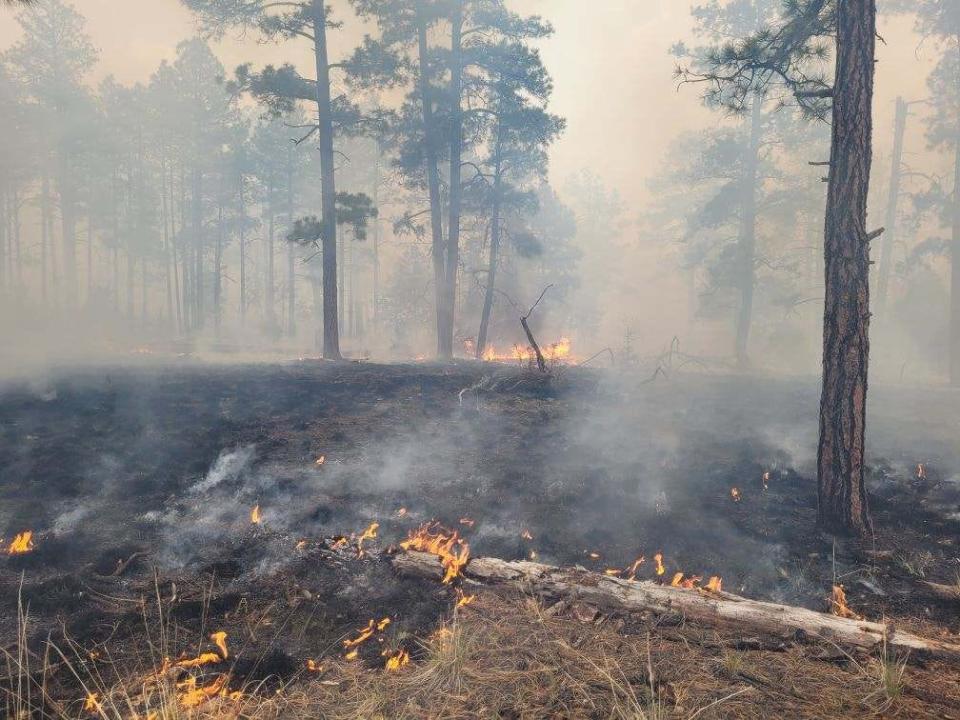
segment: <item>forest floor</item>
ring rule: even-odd
[[[826,611],[833,584],[844,584],[851,608],[870,619],[889,618],[923,636],[957,636],[960,602],[935,597],[927,582],[960,587],[960,395],[938,388],[872,387],[868,452],[875,535],[866,541],[837,541],[816,531],[814,471],[818,394],[816,381],[671,372],[650,382],[650,373],[557,368],[547,377],[523,368],[478,363],[386,365],[309,361],[281,364],[219,365],[147,360],[134,366],[87,368],[0,387],[0,529],[4,551],[22,531],[33,531],[31,551],[0,556],[0,680],[7,716],[141,718],[201,716],[406,718],[541,717],[960,717],[960,668],[917,658],[853,657],[828,646],[752,649],[752,644],[677,620],[603,614],[575,606],[559,612],[536,597],[482,591],[465,607],[451,586],[397,576],[388,552],[421,524],[434,519],[462,533],[473,555],[622,570],[644,555],[637,578],[654,578],[652,555],[661,551],[667,572],[722,576],[726,591]],[[227,652],[210,636],[225,631]]]

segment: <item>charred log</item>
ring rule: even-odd
[[[563,568],[525,561],[506,561],[495,558],[476,558],[470,560],[463,572],[465,579],[489,585],[520,589],[554,599],[583,602],[609,611],[632,612],[649,612],[659,615],[681,615],[687,620],[752,636],[760,634],[803,643],[825,642],[858,652],[868,653],[881,650],[960,661],[960,645],[929,639],[898,631],[892,625],[840,617],[803,608],[749,599],[729,593],[667,586],[648,581],[631,581],[590,572],[579,568]],[[437,556],[416,552],[396,554],[391,561],[400,574],[437,579],[443,578],[444,571]]]

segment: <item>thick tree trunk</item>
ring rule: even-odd
[[[738,276],[740,287],[740,303],[736,325],[736,340],[735,353],[738,364],[742,367],[748,364],[748,345],[752,317],[755,280],[755,261],[758,169],[762,118],[762,97],[758,93],[753,97],[749,142],[742,181],[742,196],[738,248]]]
[[[418,79],[424,136],[424,152],[429,198],[433,262],[437,340],[437,354],[441,355],[441,344],[443,333],[443,301],[445,269],[445,254],[442,221],[438,159],[438,141],[434,116],[433,101],[430,83],[429,55],[427,40],[427,22],[423,14],[422,3],[417,3],[417,21],[419,66]]]
[[[324,0],[313,0],[313,21],[315,61],[317,77],[316,89],[319,118],[319,129],[318,134],[321,170],[322,252],[323,268],[323,356],[328,359],[339,360],[341,356],[339,338],[337,295],[337,242],[336,197],[332,117],[331,108],[329,66],[326,33],[326,12]]]
[[[891,164],[891,170],[886,211],[880,256],[877,293],[877,314],[882,316],[886,307],[889,279],[891,271],[900,192],[903,148],[908,111],[908,106],[902,97],[897,97],[896,104],[894,143]]]
[[[462,571],[466,581],[506,587],[552,600],[570,600],[592,605],[604,611],[627,612],[649,612],[657,615],[680,616],[691,622],[738,633],[761,634],[792,642],[838,645],[860,653],[889,652],[918,659],[933,657],[955,661],[960,660],[960,645],[898,631],[891,624],[844,618],[803,608],[753,600],[729,593],[674,587],[649,581],[633,581],[577,569],[555,567],[533,562],[484,558],[472,558]],[[392,557],[392,564],[400,574],[441,580],[445,572],[438,557],[420,552],[403,552]]]
[[[446,258],[444,277],[445,286],[442,301],[442,332],[439,357],[446,359],[452,358],[456,307],[462,191],[461,182],[462,124],[461,99],[462,87],[462,35],[463,20],[461,3],[455,2],[452,7],[451,22],[450,103],[451,101],[448,230]]]
[[[476,359],[482,359],[486,348],[490,318],[492,310],[499,257],[502,190],[502,173],[501,152],[502,142],[501,131],[498,126],[497,140],[494,153],[495,159],[492,205],[490,224],[490,241],[488,267],[481,318],[476,346]]]
[[[872,529],[864,483],[864,446],[869,346],[869,243],[866,227],[866,210],[872,155],[871,145],[876,23],[876,0],[848,0],[838,5],[836,78],[834,86],[831,153],[825,227],[825,294],[823,351],[823,378],[818,455],[818,518],[822,527],[832,531],[863,534]]]

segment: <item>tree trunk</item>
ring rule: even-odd
[[[288,318],[287,329],[288,335],[293,339],[296,335],[295,300],[296,296],[295,276],[295,243],[288,241],[287,266],[287,312]],[[294,150],[292,144],[288,148],[287,183],[287,206],[288,228],[292,230],[294,222],[294,198],[293,175],[293,154]]]
[[[265,322],[269,334],[273,335],[276,327],[275,296],[275,277],[274,256],[275,234],[275,211],[274,207],[275,197],[275,190],[272,175],[268,187],[268,229],[266,250],[265,313]]]
[[[372,236],[373,258],[372,278],[373,320],[373,331],[375,340],[379,341],[379,301],[380,267],[379,247],[380,241],[379,193],[381,165],[383,150],[381,142],[378,138],[374,169],[373,186],[372,190],[374,207],[378,212],[377,216],[373,218]]]
[[[755,266],[757,186],[762,117],[762,97],[756,93],[753,99],[749,143],[742,181],[742,197],[738,247],[738,273],[741,297],[736,326],[736,343],[735,352],[738,365],[744,367],[748,362],[747,352],[752,316],[755,279]]]
[[[833,104],[831,153],[825,227],[825,295],[823,349],[823,378],[818,455],[818,520],[827,530],[863,534],[872,529],[864,483],[864,446],[869,346],[869,244],[866,227],[866,210],[872,155],[871,145],[876,23],[876,0],[848,0],[837,6],[837,54]]]
[[[440,185],[438,163],[438,142],[434,118],[432,93],[430,83],[426,20],[423,14],[422,3],[417,3],[417,19],[419,66],[418,80],[421,104],[424,135],[424,150],[430,209],[437,337],[437,354],[442,356],[443,318],[443,301],[445,269],[445,254],[441,212]]]
[[[314,0],[313,11],[314,50],[317,78],[316,88],[319,119],[318,139],[321,169],[322,252],[323,270],[323,358],[336,360],[341,359],[339,336],[337,296],[337,242],[336,197],[332,117],[331,112],[330,83],[326,30],[326,4],[324,0]]]
[[[877,314],[882,316],[886,307],[889,279],[891,270],[900,191],[903,149],[908,110],[907,103],[899,96],[896,101],[896,109],[894,143],[891,164],[891,172],[884,226],[885,231],[882,237],[878,279],[877,306]]]
[[[492,206],[490,224],[490,240],[488,270],[481,319],[475,351],[477,359],[482,359],[486,347],[490,317],[493,304],[500,244],[500,225],[502,182],[502,165],[501,161],[502,131],[498,124],[497,137],[495,151],[495,161]]]
[[[66,307],[72,309],[76,307],[78,285],[77,280],[76,237],[76,224],[75,205],[69,159],[62,148],[59,154],[59,175],[57,183],[57,189],[60,201],[61,219],[61,243],[63,259],[64,283],[64,299]]]
[[[446,261],[444,275],[445,287],[442,302],[443,330],[440,346],[440,358],[452,359],[456,304],[456,298],[459,258],[459,243],[462,193],[461,180],[462,128],[461,98],[462,88],[462,6],[458,1],[452,5],[451,28],[451,65],[450,91],[451,111],[448,228]]]
[[[41,182],[41,298],[45,307],[48,303],[48,247],[51,241],[49,236],[50,216],[50,196],[48,175],[44,171]]]
[[[193,200],[194,259],[194,267],[192,271],[193,289],[192,293],[194,306],[193,313],[195,329],[201,329],[204,323],[203,282],[203,216],[202,197],[203,177],[199,167],[194,167]]]
[[[223,246],[223,209],[221,204],[218,208],[217,225],[217,231],[215,251],[214,284],[213,291],[214,313],[214,322],[216,335],[219,337],[222,319],[222,268]]]
[[[952,205],[951,249],[950,253],[951,263],[949,359],[949,376],[951,385],[955,386],[960,385],[960,134],[959,132],[955,150],[955,172]]]
[[[245,231],[244,227],[245,221],[245,211],[243,178],[241,174],[239,181],[239,193],[238,201],[240,214],[239,221],[240,289],[240,305],[239,310],[241,327],[245,326],[246,316],[247,297],[246,278],[246,262]]]

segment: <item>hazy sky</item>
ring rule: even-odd
[[[517,10],[542,14],[555,26],[556,35],[542,44],[545,61],[555,80],[554,111],[568,118],[568,130],[552,151],[553,177],[560,183],[573,172],[587,166],[621,191],[627,200],[642,204],[649,180],[664,159],[669,140],[681,131],[724,121],[717,113],[701,108],[696,87],[678,87],[672,76],[674,60],[667,52],[672,43],[691,34],[690,8],[697,0],[511,0]],[[176,0],[76,0],[76,6],[88,17],[88,30],[102,54],[96,77],[112,73],[123,81],[145,80],[162,58],[173,59],[176,44],[196,32],[192,15]],[[898,93],[914,99],[925,95],[925,78],[937,51],[921,47],[909,18],[882,21],[880,31],[886,42],[879,46],[876,113],[876,145],[880,162],[890,142],[894,98]],[[307,59],[301,43],[261,46],[251,37],[233,37],[218,42],[217,51],[228,70],[243,61],[278,61]],[[351,48],[363,30],[355,24],[332,37],[334,56]],[[7,46],[17,34],[10,10],[0,9],[0,46]],[[917,133],[908,152],[923,150],[922,137]],[[334,0],[345,18],[346,0]]]

